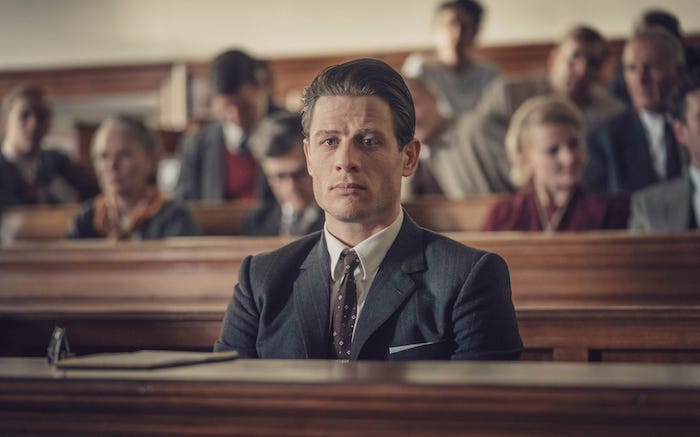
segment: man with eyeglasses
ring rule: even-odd
[[[262,201],[246,218],[242,226],[243,235],[258,236],[289,235],[300,236],[323,228],[324,216],[314,199],[312,181],[306,169],[306,162],[303,150],[303,135],[300,115],[281,113],[264,120],[252,140],[254,151],[258,154],[265,177],[276,199]]]

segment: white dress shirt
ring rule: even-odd
[[[645,110],[640,110],[639,115],[649,143],[650,149],[650,155],[652,159],[652,165],[654,172],[659,180],[666,180],[666,167],[667,157],[665,132],[666,120],[662,114]]]
[[[396,219],[386,228],[364,240],[352,248],[356,253],[360,261],[354,272],[357,295],[357,321],[359,322],[361,312],[369,290],[381,264],[386,254],[400,231],[404,215],[402,209]],[[331,274],[331,299],[329,303],[329,311],[332,317],[332,302],[336,300],[343,274],[343,262],[340,255],[348,247],[329,232],[326,225],[324,227],[324,234],[330,258]]]
[[[695,167],[691,165],[689,168],[689,175],[691,183],[692,199],[691,206],[695,215],[696,222],[700,226],[700,206],[700,169]]]

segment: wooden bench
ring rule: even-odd
[[[68,327],[76,347],[85,350],[158,347],[163,348],[208,349],[219,332],[222,316],[233,290],[241,260],[249,254],[275,249],[290,239],[229,237],[180,239],[140,243],[68,242],[49,244],[19,244],[0,251],[0,336],[8,336],[6,354],[42,354],[53,325],[63,324]],[[541,235],[484,234],[450,234],[460,241],[502,254],[510,266],[514,301],[527,351],[526,358],[564,360],[700,361],[700,294],[697,287],[700,275],[700,234],[636,236],[616,233]]]
[[[0,435],[151,435],[188,436],[221,435],[244,436],[348,436],[352,435],[392,437],[409,436],[602,436],[694,436],[700,426],[700,366],[619,364],[431,362],[427,363],[353,362],[310,360],[243,360],[155,370],[110,371],[56,370],[43,359],[0,358]]]
[[[502,195],[487,195],[483,196],[472,196],[460,201],[449,200],[437,197],[419,198],[404,202],[403,206],[411,217],[418,223],[425,227],[440,232],[479,231],[492,204],[501,199]],[[2,212],[2,232],[5,241],[20,240],[56,240],[64,237],[78,210],[78,204],[52,207],[37,206],[9,208]],[[255,201],[235,201],[233,202],[189,202],[190,209],[205,235],[239,235],[242,223],[247,212],[255,206]]]

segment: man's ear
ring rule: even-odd
[[[311,160],[309,154],[310,153],[309,148],[309,144],[308,139],[305,138],[303,141],[303,148],[306,161],[307,171],[309,175],[313,176],[313,174],[311,164]]]
[[[405,145],[402,151],[403,157],[403,161],[402,176],[408,176],[412,175],[415,171],[417,167],[419,161],[419,157],[421,146],[420,140],[413,138],[409,143]]]

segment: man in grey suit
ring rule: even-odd
[[[313,180],[314,194],[327,219],[324,229],[274,251],[246,258],[241,265],[239,278],[214,350],[237,350],[242,357],[372,360],[517,359],[522,348],[511,297],[508,268],[500,256],[467,247],[416,225],[400,206],[401,179],[415,172],[421,143],[414,138],[415,114],[410,94],[400,75],[381,60],[359,59],[325,69],[305,91],[302,120],[307,169]],[[350,257],[354,262],[342,265]]]
[[[673,131],[679,143],[687,150],[690,160],[687,170],[680,178],[657,184],[635,193],[632,198],[630,224],[630,229],[650,231],[682,231],[698,228],[698,218],[700,218],[700,69],[696,69],[686,78],[681,83],[671,96],[668,110],[673,120]]]
[[[674,139],[665,113],[671,91],[681,78],[685,68],[684,52],[681,42],[662,28],[644,28],[637,31],[626,43],[622,57],[625,79],[634,107],[591,129],[587,138],[588,152],[588,162],[584,177],[585,186],[594,191],[612,193],[629,193],[659,181],[672,179],[680,175],[683,159],[680,149]]]
[[[271,111],[267,72],[263,68],[261,63],[241,50],[228,50],[215,57],[210,66],[210,83],[212,94],[212,109],[217,120],[203,126],[184,140],[180,152],[180,172],[176,187],[177,197],[186,200],[220,201],[230,199],[249,199],[263,196],[271,197],[259,164],[250,150],[248,139],[259,122]]]

